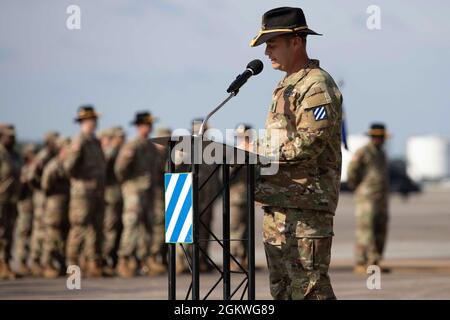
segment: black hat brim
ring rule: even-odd
[[[85,120],[89,119],[93,119],[98,120],[99,116],[98,115],[96,116],[86,117],[80,118],[76,118],[75,117],[74,122],[78,123]]]
[[[150,125],[155,124],[153,123],[157,122],[158,118],[154,117],[152,117],[152,121],[151,122],[147,122],[143,121],[134,120],[130,122],[130,125],[136,126],[137,125],[145,124]]]
[[[313,35],[317,35],[321,36],[323,34],[320,34],[308,28],[301,31],[295,31],[297,32],[289,31],[275,31],[275,29],[272,33],[270,30],[265,30],[264,32],[260,32],[251,42],[250,45],[251,47],[255,47],[260,45],[275,37],[285,34],[289,34],[293,33],[298,34]]]

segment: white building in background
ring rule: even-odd
[[[349,150],[342,148],[342,163],[341,178],[341,182],[346,182],[347,180],[347,170],[350,162],[355,151],[362,147],[368,143],[370,139],[367,135],[348,135],[347,139]]]
[[[450,144],[449,140],[443,137],[434,135],[429,135],[425,136],[417,136],[409,138],[407,142],[406,154],[407,160],[407,171],[409,176],[416,182],[427,181],[440,181],[450,177]]]

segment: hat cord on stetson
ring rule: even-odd
[[[296,32],[302,30],[308,29],[308,26],[300,26],[302,27],[290,28],[271,29],[263,30],[265,29],[261,29],[258,34],[251,42],[251,46],[253,46],[262,35],[264,34],[276,32]]]
[[[370,135],[384,135],[386,134],[386,130],[384,129],[370,129],[369,132]]]

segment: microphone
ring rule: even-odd
[[[204,130],[205,124],[213,114],[214,114],[232,98],[237,95],[240,89],[246,82],[251,76],[259,74],[263,69],[263,64],[260,60],[256,59],[248,63],[245,71],[236,78],[231,84],[227,90],[230,94],[222,103],[209,113],[203,121],[198,132],[197,136],[202,136]]]
[[[229,93],[233,93],[236,95],[241,87],[245,84],[250,77],[259,74],[263,69],[263,64],[260,60],[256,59],[250,62],[249,62],[247,66],[245,71],[241,74],[237,76],[237,77],[231,84],[228,88],[227,91]]]

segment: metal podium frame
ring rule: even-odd
[[[237,165],[234,173],[230,176],[230,166],[225,159],[226,155],[222,164],[211,164],[216,167],[205,181],[200,182],[198,174],[199,170],[199,165],[196,160],[195,150],[202,150],[202,137],[191,136],[191,170],[193,178],[192,184],[193,196],[193,236],[192,255],[183,244],[176,244],[168,243],[168,300],[177,300],[176,293],[177,289],[176,282],[176,245],[181,246],[192,277],[190,284],[184,299],[188,300],[190,295],[192,300],[207,299],[220,283],[223,282],[223,300],[230,300],[235,296],[245,283],[240,299],[241,301],[247,292],[248,300],[255,300],[255,253],[254,200],[255,174],[255,164],[250,159],[250,153],[240,150],[240,152],[245,152],[245,164]],[[247,196],[247,218],[248,226],[246,239],[230,239],[230,184],[237,175],[238,171],[246,169]],[[223,265],[221,269],[209,256],[207,252],[201,252],[216,270],[220,273],[220,277],[203,297],[200,296],[200,281],[199,258],[201,248],[198,243],[202,241],[211,241],[216,242],[223,248]],[[223,222],[222,227],[223,239],[213,233],[200,219],[202,215],[222,194],[222,216]],[[212,197],[205,208],[199,208],[199,192],[208,182],[213,175],[218,173],[220,168],[222,172],[223,183],[217,194]],[[234,256],[230,254],[230,241],[246,241],[248,268],[244,268]],[[169,173],[175,173],[175,165],[170,155],[177,141],[168,139],[168,164],[167,168]],[[245,274],[244,278],[233,291],[231,287],[231,277],[232,273]],[[206,229],[212,239],[199,239],[199,229],[200,223]],[[242,271],[230,271],[230,265],[232,259]],[[196,145],[201,147],[196,149]]]

